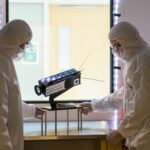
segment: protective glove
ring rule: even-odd
[[[35,118],[39,119],[43,119],[42,118],[44,114],[44,110],[40,109],[42,108],[36,107],[35,108]]]
[[[125,138],[116,130],[114,130],[110,132],[107,134],[107,141],[113,144],[118,143],[118,142],[123,140]]]
[[[91,103],[89,102],[84,102],[78,105],[82,107],[82,113],[86,115],[91,112],[93,111],[92,108]]]

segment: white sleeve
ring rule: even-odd
[[[10,150],[14,149],[12,147],[12,145],[9,133],[7,124],[8,118],[8,110],[9,112],[8,107],[8,90],[6,82],[3,76],[0,73],[0,150]]]
[[[110,112],[115,110],[119,110],[123,105],[123,87],[121,88],[115,92],[101,99],[93,99],[91,102],[93,111],[96,112]]]
[[[24,102],[22,102],[22,107],[23,119],[26,119],[35,117],[35,106],[32,104],[28,104]]]

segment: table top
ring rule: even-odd
[[[65,136],[67,135],[59,136],[61,135],[57,136],[27,136],[23,139],[25,139],[25,141],[36,140],[66,140],[71,139],[69,140],[73,139],[72,140],[80,139],[84,140],[87,139],[85,140],[90,139],[90,140],[94,139],[92,140],[97,139],[106,139],[106,135],[100,135],[102,134],[98,135],[69,135]]]
[[[62,110],[76,109],[82,109],[82,107],[81,106],[68,104],[67,103],[65,104],[59,103],[62,105],[56,108],[53,108],[53,110],[50,106],[46,107],[42,107],[43,110],[51,111]]]
[[[113,129],[114,129],[114,121],[101,121],[93,122],[95,121],[84,122],[83,120],[83,126],[82,130],[79,130],[79,131],[74,127],[71,125],[69,126],[71,126],[68,132],[67,131],[66,129],[58,129],[58,134],[56,135],[51,132],[52,130],[48,132],[47,136],[25,136],[25,140],[56,140],[60,140],[77,139],[106,139],[106,136],[109,131]]]

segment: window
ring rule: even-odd
[[[69,90],[58,97],[57,99],[64,100],[83,100],[102,97],[110,93],[110,84],[111,68],[109,43],[108,38],[108,34],[110,27],[110,4],[109,0],[88,0],[88,1],[64,0],[63,1],[51,0],[43,1],[45,0],[24,0],[20,1],[16,0],[10,0],[9,5],[9,20],[16,19],[23,19],[28,22],[31,27],[33,31],[33,38],[31,42],[32,46],[26,50],[25,56],[19,61],[15,63],[16,68],[20,84],[21,92],[23,100],[40,100],[49,99],[42,96],[38,96],[35,94],[34,87],[38,82],[42,78],[73,68],[81,71],[81,84]]]
[[[16,19],[22,19],[26,21],[31,26],[33,33],[33,38],[31,42],[31,47],[28,48],[25,54],[25,57],[19,61],[15,63],[15,65],[18,77],[20,83],[20,87],[23,100],[33,100],[42,99],[45,97],[44,96],[39,97],[35,94],[34,89],[34,85],[37,84],[38,79],[42,78],[44,76],[45,72],[44,63],[45,58],[44,54],[47,53],[44,51],[45,47],[45,31],[44,26],[45,28],[44,15],[45,11],[44,13],[45,6],[44,2],[40,1],[18,1],[16,0],[12,1],[10,0],[9,5],[9,20]]]

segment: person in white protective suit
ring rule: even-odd
[[[124,138],[126,138],[126,144],[129,150],[150,150],[150,144],[149,146],[150,140],[150,48],[140,35],[137,29],[131,24],[127,22],[120,22],[112,27],[109,34],[109,38],[112,48],[112,53],[116,53],[125,63],[124,72],[124,84],[122,88],[115,92],[101,99],[93,100],[90,102],[81,103],[80,105],[83,107],[83,114],[87,114],[92,111],[99,111],[99,112],[115,110],[123,106],[124,112],[124,118],[120,123],[117,129],[110,132],[107,136],[107,140],[112,143],[120,142]]]
[[[26,114],[25,112],[29,112],[25,115],[25,117],[29,117],[29,116],[42,114],[42,112],[38,110],[41,108],[37,108],[33,106],[30,106],[22,102],[20,92],[19,85],[13,61],[16,57],[17,59],[21,52],[22,53],[23,53],[26,46],[30,41],[32,37],[32,32],[29,26],[25,21],[21,20],[13,20],[6,24],[0,32],[0,150],[23,150],[24,145],[23,147],[24,140],[23,135],[22,108],[22,103],[23,105],[23,111],[25,111],[23,114]],[[32,117],[36,117],[38,116],[34,116]]]

